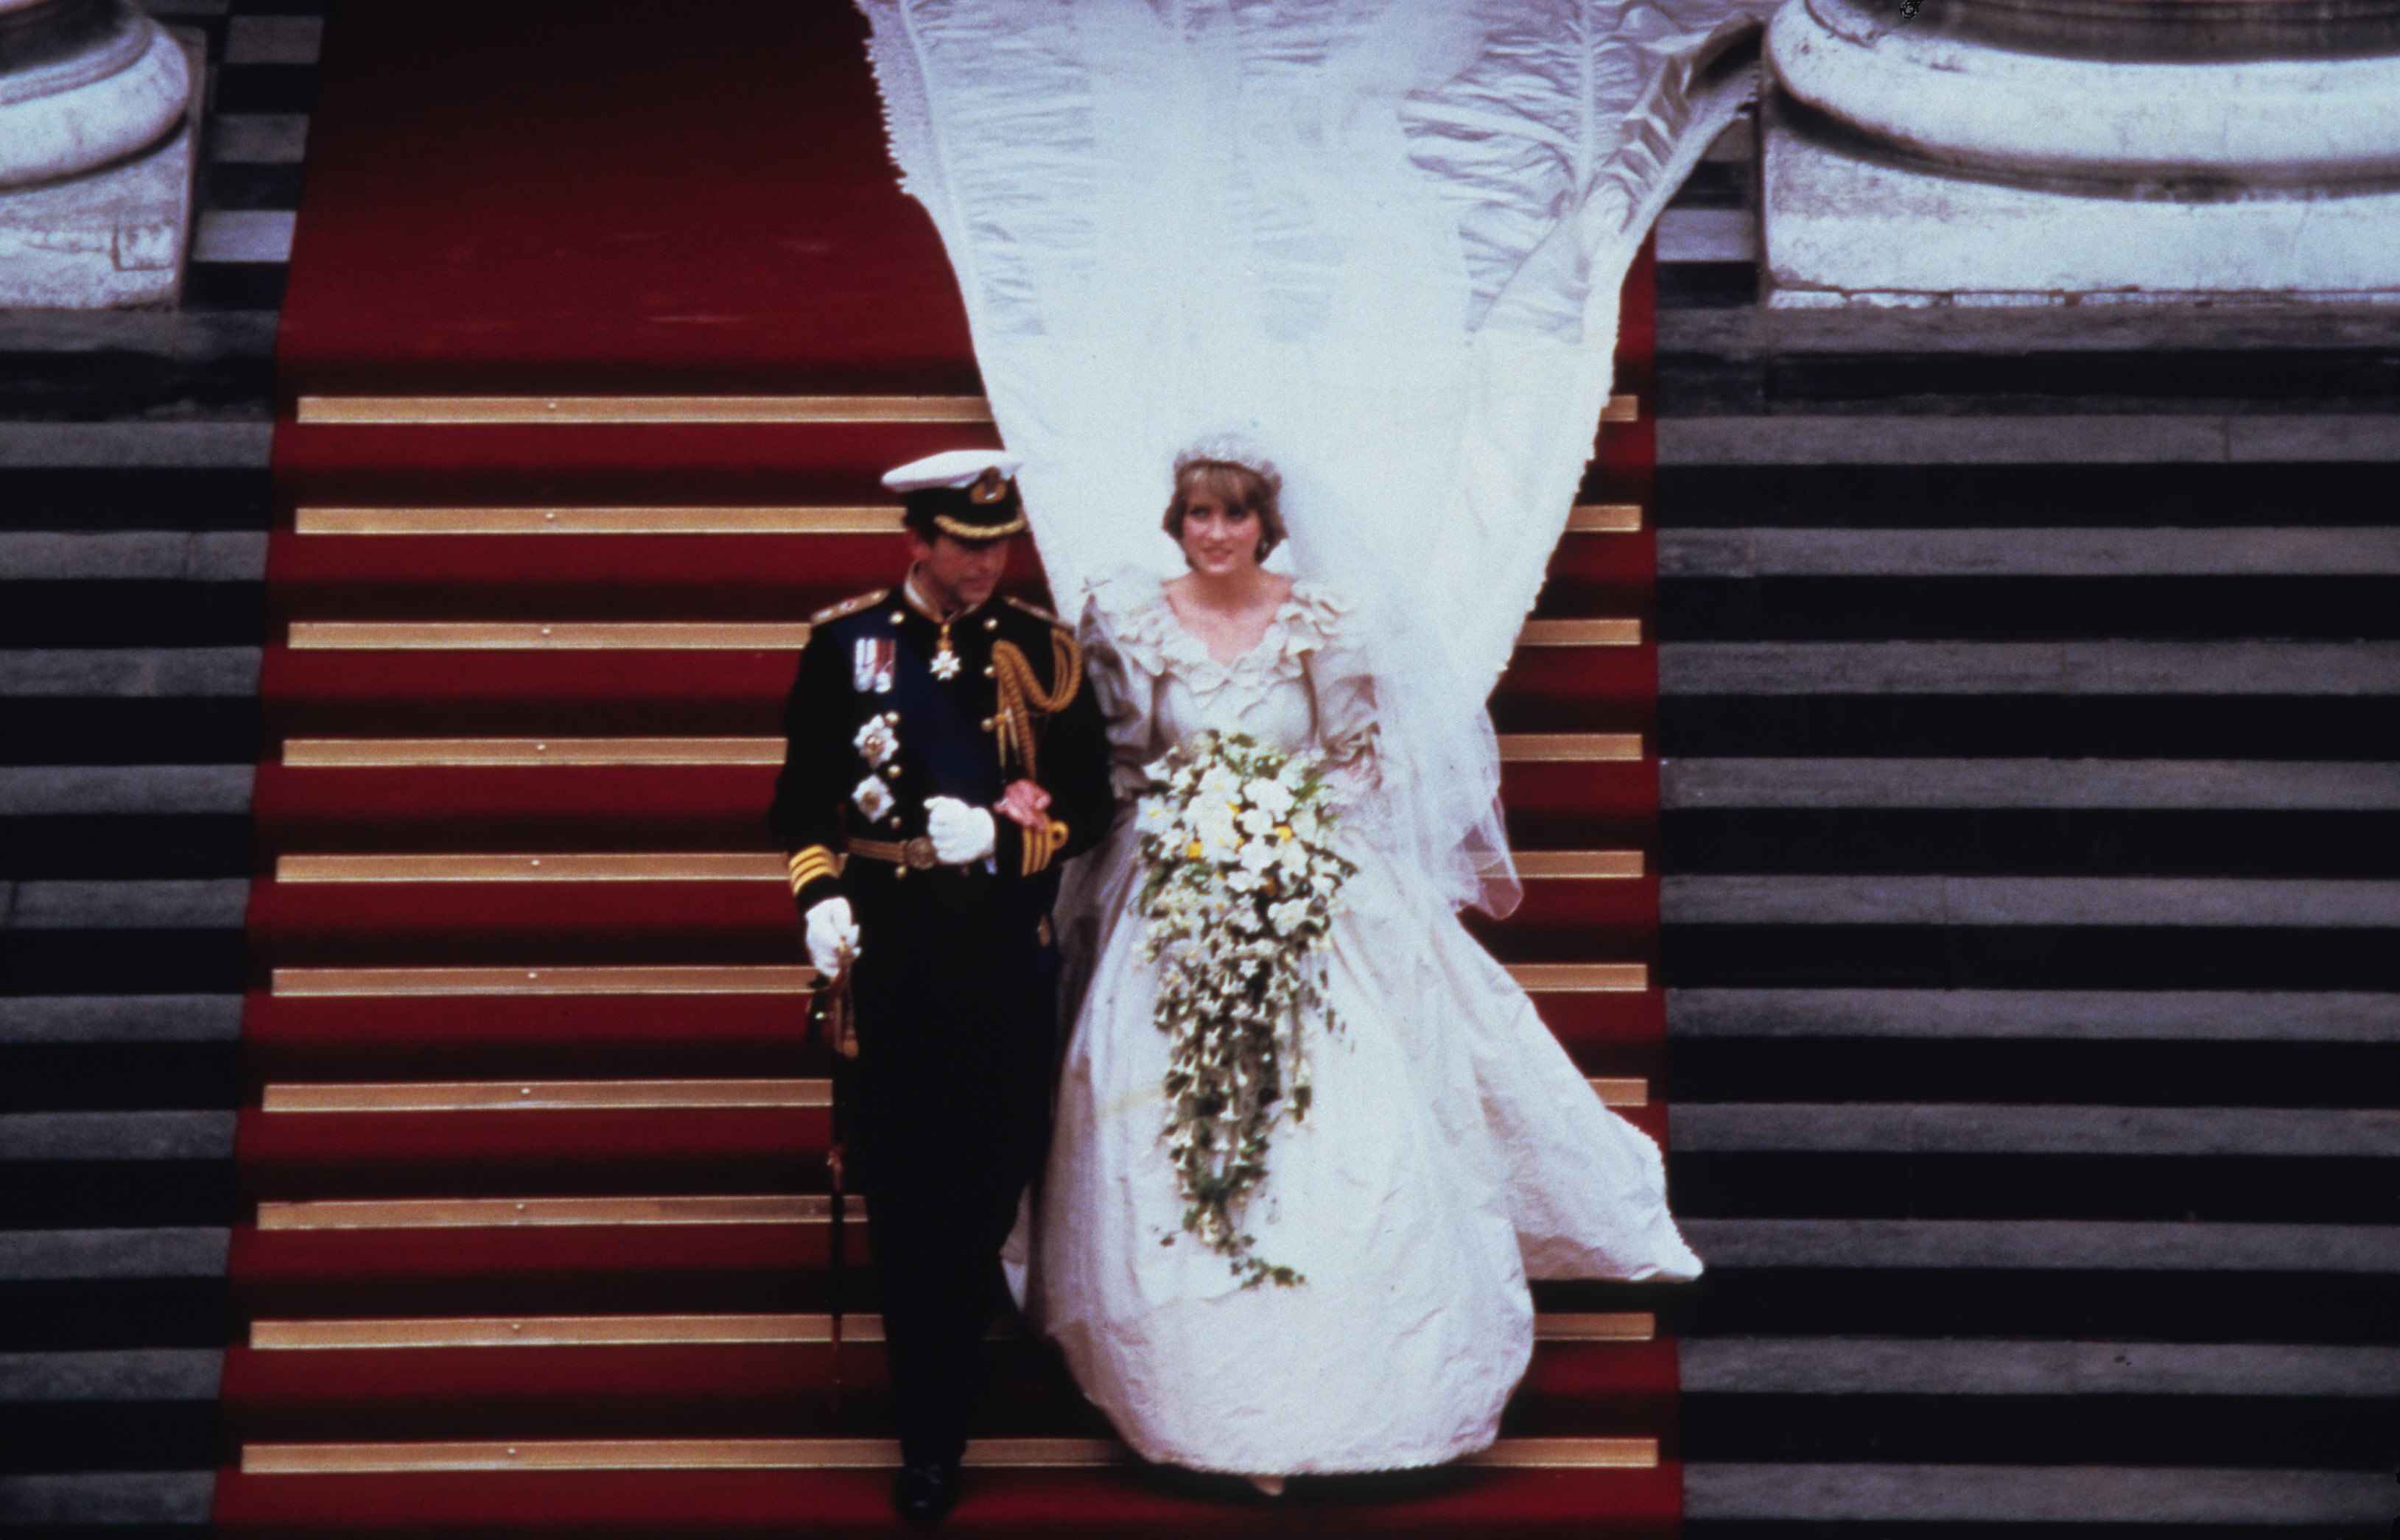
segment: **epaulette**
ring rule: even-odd
[[[892,591],[888,587],[862,593],[816,611],[810,617],[811,624],[820,626],[868,608],[883,601]]]
[[[1071,632],[1073,628],[1055,614],[1021,599],[1012,596],[1004,596],[1005,602],[1016,608],[1036,617],[1053,627],[1062,631]]]

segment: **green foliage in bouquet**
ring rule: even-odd
[[[1171,1038],[1170,1065],[1162,1083],[1169,1111],[1163,1132],[1186,1205],[1182,1229],[1226,1257],[1245,1286],[1302,1284],[1302,1274],[1258,1257],[1239,1220],[1247,1197],[1266,1179],[1270,1129],[1285,1112],[1299,1123],[1310,1109],[1311,1088],[1301,1029],[1312,1015],[1339,1029],[1325,1000],[1326,960],[1322,949],[1343,885],[1357,868],[1330,845],[1336,822],[1321,756],[1275,751],[1246,734],[1203,732],[1152,764],[1138,819],[1145,872],[1138,905],[1145,920],[1144,954],[1160,967],[1154,1023]]]

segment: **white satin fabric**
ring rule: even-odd
[[[1337,593],[1302,581],[1255,649],[1220,665],[1168,609],[1153,579],[1130,574],[1098,585],[1083,628],[1092,683],[1107,710],[1122,784],[1166,747],[1205,728],[1246,732],[1289,751],[1316,746],[1344,761],[1342,847],[1359,864],[1328,944],[1337,1034],[1306,1028],[1316,1097],[1305,1120],[1272,1133],[1268,1177],[1244,1216],[1260,1257],[1303,1272],[1304,1285],[1242,1288],[1223,1259],[1180,1231],[1183,1205],[1160,1144],[1168,1039],[1152,1022],[1157,972],[1140,958],[1136,837],[1128,820],[1074,870],[1072,951],[1093,960],[1063,1061],[1052,1152],[1030,1220],[1011,1242],[1011,1276],[1030,1320],[1058,1342],[1080,1385],[1146,1459],[1241,1473],[1334,1473],[1429,1465],[1488,1446],[1533,1346],[1530,1276],[1685,1279],[1702,1270],[1668,1213],[1661,1152],[1649,1137],[1602,1105],[1514,983],[1414,872],[1382,848],[1375,780],[1375,704]]]
[[[870,50],[904,185],[931,213],[957,272],[995,423],[1013,454],[1053,592],[1070,613],[1094,577],[1126,563],[1171,573],[1180,557],[1156,526],[1174,452],[1197,438],[1232,430],[1257,443],[1283,470],[1291,570],[1338,582],[1386,638],[1371,661],[1395,733],[1385,746],[1393,820],[1451,900],[1505,912],[1515,893],[1495,809],[1497,762],[1484,709],[1567,518],[1610,386],[1621,279],[1659,209],[1749,89],[1746,70],[1717,67],[1756,22],[1707,0],[861,0],[873,27]]]

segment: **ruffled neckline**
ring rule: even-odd
[[[1099,613],[1110,640],[1130,664],[1151,675],[1173,674],[1197,693],[1209,694],[1236,679],[1262,675],[1277,678],[1298,678],[1303,674],[1305,654],[1329,646],[1339,627],[1345,606],[1327,589],[1305,579],[1297,579],[1256,643],[1232,661],[1220,661],[1174,612],[1161,579],[1150,573],[1135,571],[1112,575],[1093,584],[1091,602]]]

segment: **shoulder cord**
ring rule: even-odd
[[[1045,691],[1024,652],[1011,642],[997,642],[992,650],[998,697],[995,730],[1003,769],[1014,760],[1021,767],[1024,778],[1038,780],[1037,748],[1032,721],[1034,714],[1050,715],[1061,710],[1074,699],[1083,679],[1081,648],[1063,630],[1052,630],[1054,689]]]

